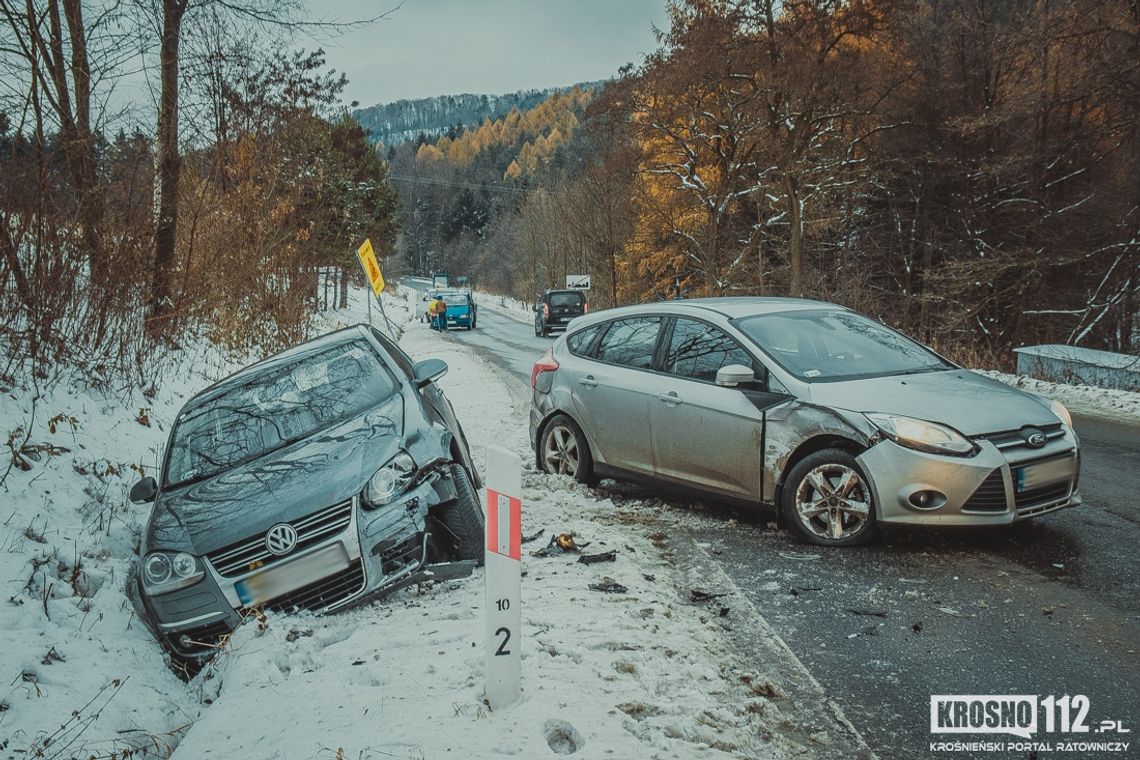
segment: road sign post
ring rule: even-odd
[[[402,330],[391,322],[387,317],[380,295],[386,285],[385,281],[375,255],[370,239],[366,239],[357,250],[359,260],[370,285],[383,321],[388,327],[393,338],[399,340]],[[371,301],[368,301],[368,322],[370,326],[372,321],[371,312]]]
[[[498,709],[514,702],[520,695],[521,677],[521,460],[517,454],[497,446],[487,446],[487,459],[485,570],[486,587],[485,604],[486,680],[485,696],[492,709]]]

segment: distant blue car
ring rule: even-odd
[[[442,291],[437,295],[446,305],[447,327],[462,327],[468,329],[477,329],[477,308],[470,291]]]

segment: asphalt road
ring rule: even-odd
[[[1037,734],[1037,740],[1131,740],[1129,753],[1112,755],[1056,754],[1063,757],[1140,756],[1140,558],[1136,548],[1140,542],[1140,427],[1080,416],[1074,421],[1083,446],[1082,508],[1064,511],[1009,530],[891,530],[874,546],[834,550],[799,545],[786,531],[774,530],[772,510],[741,511],[715,503],[697,504],[678,496],[670,500],[693,517],[679,522],[705,545],[883,758],[931,757],[930,741],[947,738],[982,739],[977,735],[938,737],[929,733],[929,707],[931,694],[986,694],[1087,695],[1092,734]],[[523,382],[528,382],[530,367],[552,340],[534,337],[532,327],[484,309],[479,316],[479,331],[452,333],[455,339],[472,344]],[[1133,734],[1094,733],[1102,720],[1123,721]],[[937,757],[1032,757],[1027,753],[938,753]],[[613,497],[649,495],[644,490],[622,486],[606,494]]]

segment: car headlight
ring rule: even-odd
[[[204,571],[198,559],[193,555],[183,552],[173,552],[157,551],[147,554],[142,563],[142,577],[144,589],[149,595],[158,595],[195,584],[204,577]]]
[[[372,508],[384,505],[407,488],[411,481],[417,469],[416,464],[410,455],[404,451],[400,451],[370,478],[363,491],[363,501],[366,508]]]
[[[972,442],[953,429],[940,424],[899,415],[878,413],[865,413],[866,417],[889,439],[902,446],[930,453],[964,456],[973,455],[978,450]]]
[[[1063,404],[1056,400],[1050,400],[1049,406],[1051,411],[1066,425],[1071,428],[1073,425],[1071,414]]]

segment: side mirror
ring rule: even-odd
[[[718,386],[729,387],[735,387],[742,384],[751,383],[755,381],[755,376],[752,369],[743,365],[737,364],[732,364],[723,367],[718,370],[715,381]]]
[[[136,483],[131,489],[129,493],[129,498],[131,502],[138,504],[153,502],[157,496],[158,490],[157,482],[153,477],[147,476]]]
[[[443,376],[448,370],[447,364],[443,360],[436,358],[431,358],[416,363],[413,367],[414,380],[417,388],[421,388],[427,384]]]

